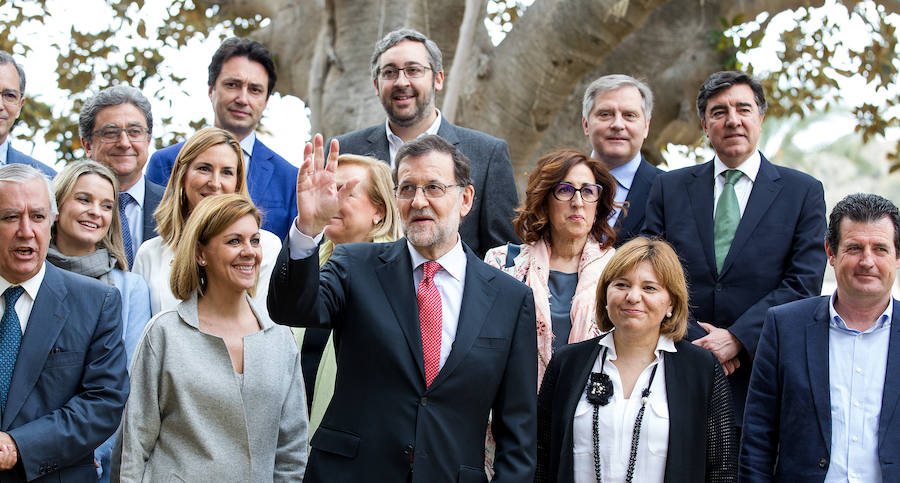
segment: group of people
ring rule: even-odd
[[[892,202],[873,194],[850,195],[835,206],[826,224],[823,186],[807,174],[770,163],[756,148],[767,105],[761,84],[744,72],[714,72],[699,90],[696,112],[716,157],[703,164],[663,173],[640,156],[651,122],[654,95],[645,83],[625,75],[607,75],[592,82],[584,94],[582,126],[592,152],[561,148],[542,157],[530,172],[524,201],[519,205],[507,144],[494,136],[449,124],[434,105],[444,77],[441,52],[433,41],[412,29],[400,29],[376,42],[371,64],[374,87],[386,114],[386,122],[330,140],[316,134],[296,168],[261,143],[254,133],[276,81],[275,63],[262,43],[233,37],[224,41],[211,60],[208,83],[215,124],[147,158],[153,125],[150,103],[135,87],[115,86],[100,91],[83,105],[78,124],[87,159],[55,171],[11,147],[8,133],[25,100],[25,73],[9,54],[0,51],[0,288],[4,304],[0,324],[0,481],[407,481],[411,482],[790,481],[898,481],[900,390],[888,375],[900,369],[900,336],[891,293],[900,259],[900,213]],[[819,297],[826,262],[835,267],[837,290]]]

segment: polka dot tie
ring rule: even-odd
[[[126,206],[134,199],[128,192],[119,192],[119,208],[123,242],[129,268],[133,265],[134,249],[133,241],[131,236],[130,227],[125,211]]]
[[[437,262],[428,261],[423,264],[424,276],[417,289],[417,297],[423,348],[426,383],[427,388],[439,372],[442,328],[442,310],[441,297],[433,279],[434,275],[441,267]]]
[[[0,323],[0,414],[5,413],[6,404],[12,377],[18,355],[22,334],[21,327],[18,316],[15,310],[15,303],[23,292],[23,288],[19,286],[10,286],[3,294],[5,301],[5,310]]]

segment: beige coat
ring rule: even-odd
[[[220,338],[199,331],[197,299],[195,295],[178,305],[177,310],[163,312],[150,321],[136,350],[131,370],[131,393],[125,409],[112,460],[112,481],[145,482],[262,482],[302,480],[307,458],[307,416],[299,354],[289,328],[272,324],[268,318],[257,317],[264,330],[244,337],[244,363],[243,386],[233,369],[224,341]]]

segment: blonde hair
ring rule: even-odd
[[[338,168],[342,165],[357,165],[366,168],[368,175],[368,184],[367,195],[374,206],[384,209],[384,218],[379,222],[375,224],[368,234],[369,238],[373,240],[377,238],[382,237],[392,241],[400,238],[402,234],[398,209],[395,201],[391,169],[387,163],[372,157],[349,154],[341,154],[338,158]]]
[[[81,176],[88,175],[97,175],[110,183],[113,193],[113,205],[111,220],[107,231],[103,238],[97,242],[96,247],[108,250],[116,260],[116,268],[125,271],[129,270],[127,258],[125,252],[122,235],[119,207],[119,187],[116,175],[107,167],[97,162],[90,160],[83,160],[70,163],[57,174],[53,180],[54,195],[59,208],[72,196],[76,183]],[[59,218],[57,217],[51,230],[52,237],[56,238],[57,234]]]
[[[607,300],[607,289],[612,281],[624,276],[636,268],[640,263],[646,262],[652,267],[659,282],[668,293],[673,307],[671,316],[663,319],[660,328],[660,334],[668,336],[675,341],[682,340],[687,330],[688,306],[688,290],[682,266],[673,248],[665,240],[636,237],[618,248],[606,266],[597,285],[596,298],[596,312],[598,327],[604,331],[612,330],[614,326],[606,310]]]
[[[240,194],[224,194],[207,197],[200,201],[188,218],[175,252],[170,280],[170,287],[176,299],[187,300],[196,289],[201,296],[206,288],[206,269],[198,264],[196,256],[198,247],[206,244],[215,236],[246,215],[252,215],[259,226],[261,222],[261,213],[248,196]],[[255,295],[257,280],[248,292],[251,296]]]
[[[238,142],[231,133],[222,129],[211,127],[207,127],[200,130],[192,136],[188,140],[182,147],[176,159],[166,187],[164,195],[154,214],[157,222],[157,231],[167,245],[174,248],[179,241],[189,214],[188,202],[184,189],[184,181],[190,165],[197,157],[211,147],[221,144],[226,144],[235,152],[238,161],[236,169],[236,182],[235,193],[248,196],[246,177],[246,172],[244,164],[243,152]]]

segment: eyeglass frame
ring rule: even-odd
[[[417,63],[413,63],[404,67],[397,67],[392,65],[388,65],[378,68],[378,77],[384,81],[394,81],[398,80],[401,72],[409,79],[421,78],[425,76],[425,72],[430,71],[434,71],[432,67]],[[385,69],[393,69],[397,70],[396,77],[390,78],[384,76]],[[422,75],[410,75],[406,70],[412,68],[418,68],[422,69]]]
[[[127,127],[111,126],[106,126],[90,133],[91,138],[92,136],[99,135],[102,142],[107,143],[114,143],[119,141],[123,132],[125,132],[127,138],[132,142],[141,141],[149,141],[151,133],[150,129],[146,127],[138,125],[132,125]],[[137,139],[128,134],[128,129],[139,129],[144,131]],[[108,138],[103,135],[104,131],[111,131],[116,130],[116,134],[115,138]]]
[[[23,96],[21,92],[17,90],[13,89],[3,89],[0,93],[0,98],[5,104],[14,106],[19,104],[23,98]],[[16,98],[14,101],[6,99],[8,94],[15,94]]]
[[[442,198],[446,195],[448,188],[456,187],[465,188],[466,185],[460,184],[456,184],[446,185],[442,183],[432,182],[422,186],[423,185],[405,184],[395,186],[394,190],[396,198],[403,200],[414,200],[419,190],[421,189],[426,199],[437,199]],[[435,196],[429,196],[426,190],[429,187],[436,187],[440,189],[442,194]],[[411,196],[407,197],[401,196],[401,188],[408,188],[410,187],[414,188]]]
[[[581,188],[576,188],[573,184],[566,182],[560,182],[555,185],[551,191],[552,194],[555,199],[562,202],[568,202],[572,201],[577,193],[583,202],[588,203],[598,203],[603,190],[603,186],[595,183],[584,183]],[[561,199],[557,194],[557,189],[563,185],[571,187],[573,191],[571,197],[567,199]],[[585,187],[596,187],[598,191],[596,200],[589,200],[585,199],[582,193]]]

